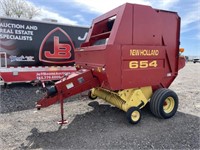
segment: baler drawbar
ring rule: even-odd
[[[77,71],[65,76],[53,86],[46,90],[46,96],[37,102],[36,106],[38,109],[49,106],[59,101],[61,104],[61,124],[66,123],[64,119],[63,103],[64,99],[90,89],[89,98],[94,99],[98,97],[101,98],[126,112],[127,118],[130,123],[135,124],[139,122],[141,118],[141,109],[148,103],[149,103],[151,111],[157,117],[166,119],[175,115],[178,107],[178,97],[174,91],[167,89],[178,75],[178,71],[185,66],[185,58],[181,54],[184,49],[179,49],[180,29],[180,18],[176,12],[165,11],[151,8],[150,6],[146,6],[126,3],[93,20],[93,22],[88,34],[86,41],[81,45],[80,49],[75,51],[75,60]]]

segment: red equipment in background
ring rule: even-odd
[[[81,46],[80,50],[75,51],[75,60],[77,71],[62,79],[53,86],[47,90],[47,95],[36,103],[37,108],[41,108],[46,107],[58,101],[61,101],[61,111],[62,119],[60,123],[64,123],[63,114],[63,100],[68,97],[86,90],[93,88],[90,93],[89,97],[94,98],[99,97],[105,100],[128,113],[126,118],[133,124],[138,123],[141,117],[140,109],[144,107],[149,101],[151,110],[154,115],[161,118],[167,118],[171,117],[176,113],[178,105],[178,96],[172,91],[167,89],[176,77],[178,74],[178,70],[185,66],[185,58],[180,55],[179,49],[180,25],[180,19],[176,12],[165,11],[151,8],[151,7],[127,3],[95,19],[94,20],[88,34],[86,41]]]

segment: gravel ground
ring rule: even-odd
[[[1,87],[0,114],[0,150],[9,149],[85,149],[200,149],[200,97],[199,79],[200,75],[200,64],[187,63],[186,67],[180,71],[180,74],[170,87],[173,90],[179,95],[179,108],[177,114],[170,119],[165,120],[156,118],[152,115],[148,109],[144,108],[142,111],[142,118],[140,123],[136,125],[132,125],[127,122],[124,112],[110,105],[99,99],[94,101],[89,100],[85,95],[85,93],[72,97],[64,104],[65,110],[65,118],[67,118],[69,123],[63,126],[59,126],[56,122],[60,119],[60,105],[56,104],[47,108],[37,111],[34,108],[34,104],[42,95],[36,95],[35,92],[37,88],[27,84],[20,84],[12,85],[6,89]]]

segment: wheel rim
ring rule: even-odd
[[[96,99],[97,97],[97,96],[93,94],[93,90],[90,90],[88,94],[89,98],[92,99]]]
[[[169,113],[173,111],[171,110],[173,110],[175,105],[175,101],[173,97],[169,97],[166,99],[165,100],[163,104],[163,109],[165,113]]]
[[[96,98],[98,96],[96,96],[91,93],[91,95],[90,95],[92,98]]]
[[[135,122],[139,120],[140,116],[140,113],[137,111],[133,111],[131,115],[131,119]]]

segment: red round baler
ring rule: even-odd
[[[153,114],[160,118],[170,118],[176,113],[178,106],[178,97],[174,91],[167,89],[174,80],[178,74],[179,69],[183,68],[185,64],[185,58],[180,54],[184,49],[179,50],[180,38],[180,18],[176,12],[154,9],[152,7],[148,6],[126,3],[93,20],[93,22],[88,34],[86,41],[81,45],[80,49],[75,51],[75,59],[77,71],[69,75],[64,77],[53,86],[47,90],[47,95],[36,103],[38,109],[46,107],[58,101],[61,101],[61,111],[62,119],[60,123],[64,123],[63,114],[63,100],[66,98],[76,94],[91,89],[88,96],[92,99],[98,97],[103,99],[126,112],[128,121],[131,123],[135,124],[139,122],[141,117],[141,109],[148,103]]]

